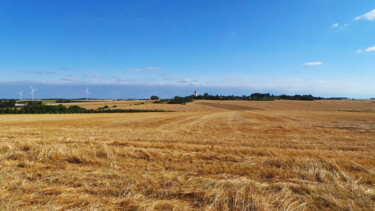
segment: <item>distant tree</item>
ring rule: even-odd
[[[168,102],[170,103],[168,104],[185,104],[193,101],[193,97],[195,96],[182,97],[176,96]]]
[[[157,96],[151,96],[151,98],[149,99],[154,100],[159,100],[159,97]]]
[[[16,101],[17,100],[12,99],[8,101],[8,106],[11,107],[15,107]]]
[[[63,99],[59,99],[55,101],[57,102],[55,103],[69,103],[73,101],[71,100]]]
[[[42,105],[42,101],[27,101],[26,103],[28,106],[35,105]]]
[[[76,105],[73,105],[69,107],[68,110],[69,113],[85,113],[86,111],[86,109],[84,108],[82,108]]]
[[[12,99],[10,100],[0,100],[0,107],[5,107],[3,108],[10,107],[15,107],[16,101],[17,100]]]
[[[268,93],[264,94],[258,93],[254,93],[250,95],[250,99],[252,100],[259,101],[270,101],[274,100],[274,97],[272,96]]]

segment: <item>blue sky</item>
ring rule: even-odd
[[[213,1],[191,0],[131,0],[127,1],[81,0],[52,1],[48,0],[2,0],[0,6],[0,98],[16,98],[18,91],[23,90],[25,98],[31,98],[29,84],[38,89],[35,95],[38,98],[57,97],[83,97],[85,88],[90,87],[91,97],[104,98],[145,98],[154,93],[162,97],[172,97],[176,95],[189,95],[196,89],[201,93],[246,95],[256,92],[270,92],[276,94],[312,94],[318,96],[342,96],[358,98],[375,97],[375,0],[287,0],[283,1],[269,0],[217,0]]]

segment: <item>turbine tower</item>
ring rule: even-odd
[[[32,101],[34,101],[34,92],[37,91],[38,91],[38,89],[34,89],[30,84],[31,91]]]
[[[86,94],[86,99],[88,102],[89,91],[88,86],[85,91],[84,89],[84,93]]]
[[[21,90],[19,93],[18,91],[19,97],[20,102],[22,99],[22,95],[23,91]]]

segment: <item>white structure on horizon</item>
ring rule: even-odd
[[[20,92],[16,92],[19,94],[19,99],[21,102],[22,98],[22,95],[23,91],[21,90]]]
[[[198,96],[198,92],[196,91],[194,91],[194,96],[197,97]]]
[[[15,107],[24,107],[28,105],[25,103],[17,103],[16,102]]]
[[[34,101],[34,92],[37,91],[38,91],[38,89],[34,89],[30,84],[31,91],[32,101]]]
[[[86,95],[86,100],[88,101],[89,94],[89,90],[87,86],[86,90],[84,90],[84,92]]]

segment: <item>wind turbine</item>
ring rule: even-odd
[[[22,93],[23,93],[22,89],[19,93],[18,91],[19,97],[20,95],[19,99],[21,102],[22,98]]]
[[[38,91],[38,89],[34,89],[30,84],[31,91],[32,101],[34,101],[34,92],[37,91]]]
[[[89,91],[88,86],[85,91],[84,89],[84,93],[86,93],[86,99],[88,102]]]

